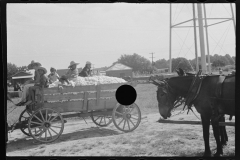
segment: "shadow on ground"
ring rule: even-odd
[[[123,133],[119,132],[110,129],[104,128],[94,127],[90,127],[92,128],[82,129],[75,132],[63,134],[55,141],[50,143],[35,143],[34,144],[35,140],[29,137],[25,138],[18,139],[14,141],[10,141],[7,145],[7,152],[12,152],[18,150],[16,151],[31,149],[37,148],[40,146],[51,144],[57,144],[65,141],[78,140],[87,138],[104,137],[121,134]],[[31,139],[28,139],[29,138]],[[25,147],[22,147],[23,146]]]

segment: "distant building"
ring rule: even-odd
[[[156,73],[165,73],[169,71],[169,68],[163,68],[161,69],[157,69],[153,72]]]
[[[28,80],[33,79],[34,75],[34,72],[33,74],[30,72],[26,73],[28,72],[24,72],[23,71],[19,72],[15,74],[11,77],[13,84],[14,86],[16,82],[17,83],[18,83],[22,84],[26,82]]]
[[[109,67],[106,71],[106,75],[109,76],[122,78],[124,77],[128,77],[128,76],[132,78],[133,75],[132,68],[129,67],[120,63],[117,63]]]

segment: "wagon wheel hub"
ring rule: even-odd
[[[49,122],[45,122],[44,125],[45,128],[49,128],[51,126]]]
[[[131,114],[126,114],[126,118],[130,119],[131,118]]]

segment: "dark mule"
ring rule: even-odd
[[[195,107],[198,112],[200,113],[202,122],[203,130],[203,136],[205,144],[205,151],[204,156],[211,156],[211,153],[209,143],[209,133],[210,121],[211,119],[214,134],[217,144],[217,151],[214,156],[218,156],[223,154],[222,145],[226,144],[227,140],[227,136],[222,130],[220,135],[219,132],[219,128],[217,119],[213,115],[212,105],[215,103],[220,104],[218,99],[213,98],[216,97],[215,93],[217,85],[219,78],[218,74],[214,76],[206,76],[202,83],[201,88],[197,97],[192,103]],[[180,77],[173,77],[164,81],[158,81],[153,80],[153,83],[158,86],[157,95],[158,104],[160,115],[165,119],[171,116],[171,111],[174,107],[176,100],[180,97],[186,98],[188,94],[193,94],[189,89],[193,80],[195,76],[184,76]],[[222,108],[221,114],[226,114],[235,115],[235,105],[231,103],[235,100],[235,76],[227,77],[223,84],[223,90],[222,99],[227,99],[231,101],[226,101],[218,108]],[[227,107],[229,107],[228,111],[232,112],[226,112]],[[221,135],[221,141],[219,140]]]

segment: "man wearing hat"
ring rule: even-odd
[[[46,76],[47,70],[43,67],[38,67],[37,70],[39,74],[40,78],[39,77],[39,82],[34,84],[34,86],[29,87],[29,95],[28,100],[30,101],[26,102],[30,104],[29,105],[35,102],[35,93],[36,89],[38,89],[42,90],[43,88],[47,88],[49,86],[48,81],[48,77]]]
[[[39,82],[39,73],[37,72],[37,68],[41,66],[42,65],[38,62],[36,62],[32,60],[30,64],[28,65],[28,69],[33,69],[35,70],[34,75],[34,79],[32,80],[26,81],[24,84],[22,95],[21,101],[17,104],[15,105],[19,106],[23,105],[26,101],[28,99],[26,99],[28,95],[28,91],[29,87],[34,86],[35,83]]]
[[[79,76],[83,77],[87,77],[91,76],[91,62],[87,61],[85,66],[81,72],[80,71]]]
[[[61,82],[66,81],[69,85],[69,80],[76,80],[78,75],[78,71],[77,66],[79,63],[75,63],[74,61],[71,61],[69,67],[67,68],[70,68],[65,75],[61,76],[60,80]]]
[[[58,81],[59,77],[60,76],[56,73],[56,69],[52,67],[51,66],[50,71],[51,72],[48,76],[49,80],[50,85],[51,84],[56,81]]]

